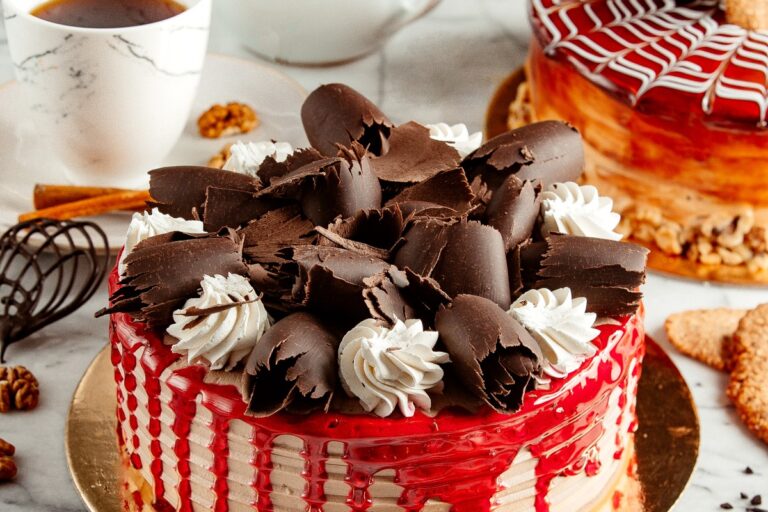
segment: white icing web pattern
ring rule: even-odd
[[[564,57],[592,81],[616,94],[643,111],[663,111],[667,115],[677,113],[686,116],[699,105],[708,120],[720,124],[748,124],[766,126],[768,121],[768,32],[748,31],[738,26],[725,23],[725,15],[718,0],[532,0],[531,15],[540,41],[548,55]]]

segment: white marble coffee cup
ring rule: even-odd
[[[30,11],[41,4],[43,0],[2,0],[7,38],[18,81],[22,84],[38,132],[62,164],[63,178],[76,184],[103,186],[136,187],[147,185],[147,170],[159,165],[172,149],[184,129],[199,82],[206,53],[211,15],[212,0],[178,0],[188,9],[174,17],[147,25],[110,29],[77,28],[53,23],[31,16]]]

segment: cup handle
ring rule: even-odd
[[[421,8],[414,9],[412,12],[406,12],[403,17],[393,28],[392,32],[396,31],[428,14],[431,11],[439,4],[441,0],[426,0]],[[407,0],[407,3],[416,4],[415,0]]]

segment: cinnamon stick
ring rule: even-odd
[[[131,209],[143,209],[150,198],[149,191],[122,191],[98,196],[36,210],[19,216],[19,222],[41,218],[46,218],[60,220],[65,220],[80,217],[89,217],[113,211]]]
[[[34,189],[33,202],[35,209],[39,210],[86,199],[112,194],[131,191],[127,189],[99,187],[46,184],[37,184]]]

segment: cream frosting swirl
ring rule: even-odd
[[[456,149],[462,158],[479,148],[482,143],[483,136],[481,132],[470,133],[466,125],[462,123],[451,125],[444,123],[428,124],[426,126],[430,131],[430,137],[434,140],[445,142]]]
[[[230,149],[230,156],[224,166],[224,169],[256,177],[258,169],[267,157],[272,157],[278,162],[284,162],[293,152],[293,148],[288,142],[277,142],[266,140],[268,141],[250,142],[247,143],[239,141],[232,145]]]
[[[200,234],[205,233],[203,222],[174,217],[161,213],[156,207],[149,212],[134,213],[127,232],[125,245],[118,266],[120,275],[123,275],[125,270],[125,259],[136,246],[141,242],[151,237],[158,235],[177,231],[192,234]]]
[[[199,297],[187,300],[183,308],[173,313],[174,323],[167,329],[167,333],[179,341],[171,346],[174,353],[185,354],[190,364],[200,360],[207,361],[212,369],[217,370],[222,369],[231,370],[240,362],[246,359],[258,341],[271,324],[271,320],[260,298],[248,280],[240,275],[230,274],[226,277],[220,275],[205,276],[201,282],[201,292]]]
[[[381,326],[375,319],[367,319],[358,324],[343,337],[338,350],[341,382],[349,395],[359,398],[364,409],[381,417],[388,417],[398,407],[405,417],[413,416],[416,409],[429,410],[431,406],[431,399],[427,391],[441,385],[444,373],[439,364],[450,362],[448,353],[433,351],[439,335],[437,331],[425,331],[420,320],[397,321],[391,329]]]
[[[552,183],[542,194],[542,234],[547,237],[552,232],[572,235],[599,238],[617,241],[622,239],[622,235],[614,231],[621,220],[621,216],[613,210],[613,202],[611,198],[600,196],[597,189],[590,185],[581,186],[574,182]]]
[[[541,289],[530,290],[518,298],[509,309],[509,313],[528,330],[539,344],[545,359],[544,369],[547,374],[556,378],[563,378],[579,368],[585,359],[595,354],[597,348],[591,343],[601,332],[593,327],[596,320],[596,314],[586,312],[587,302],[586,298],[573,298],[570,288],[562,288],[557,290]]]

